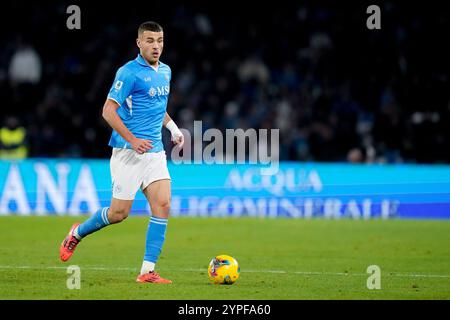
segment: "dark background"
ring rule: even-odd
[[[2,18],[0,32],[0,123],[13,114],[26,129],[30,157],[71,157],[108,158],[111,150],[107,145],[111,130],[101,116],[101,110],[117,69],[138,54],[135,41],[139,24],[150,19],[164,26],[165,46],[161,60],[172,67],[171,92],[168,111],[180,128],[192,129],[194,120],[203,120],[203,128],[280,128],[280,160],[318,161],[450,163],[449,34],[449,15],[442,2],[411,3],[391,1],[354,2],[342,1],[279,1],[270,3],[197,1],[98,2],[88,1],[29,3],[16,1],[2,4]],[[37,55],[41,70],[34,81],[16,81],[11,75],[11,60],[27,45]],[[368,30],[366,9],[371,3],[381,7],[381,30]],[[81,7],[81,30],[68,30],[66,9],[72,3]],[[165,149],[170,148],[169,135],[164,128]]]

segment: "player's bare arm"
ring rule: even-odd
[[[163,124],[171,133],[172,141],[181,148],[183,147],[184,143],[184,137],[182,133],[179,129],[178,127],[168,114],[166,111],[163,123]]]
[[[115,130],[131,145],[132,149],[141,154],[145,153],[153,147],[151,141],[142,139],[136,138],[123,123],[118,114],[117,115],[117,110],[120,106],[118,103],[111,99],[107,99],[103,107],[102,115],[109,125]]]

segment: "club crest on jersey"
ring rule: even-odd
[[[160,96],[164,95],[168,95],[170,90],[169,86],[160,86],[158,87],[152,87],[150,88],[148,94],[149,92],[150,97]]]

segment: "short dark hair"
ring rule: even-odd
[[[138,36],[142,34],[144,31],[161,32],[163,31],[163,29],[160,24],[157,23],[153,21],[149,21],[142,23],[139,27],[138,32]]]

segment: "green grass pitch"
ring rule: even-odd
[[[162,276],[174,280],[172,285],[140,284],[135,282],[143,254],[148,217],[131,217],[120,224],[108,227],[84,239],[69,262],[63,263],[59,261],[59,245],[74,221],[84,221],[87,217],[32,217],[0,216],[0,299],[163,299],[167,300],[200,299],[253,299],[257,300],[338,299],[450,299],[450,221],[377,220],[359,221],[354,220],[227,218],[170,218],[165,245],[156,269]],[[241,268],[240,278],[233,286],[210,285],[207,275],[207,266],[212,257],[219,254],[229,254],[237,259]],[[69,275],[66,268],[70,265],[78,265],[81,271],[81,288],[70,290],[66,284]],[[381,289],[368,290],[368,265],[378,265],[381,271]]]

